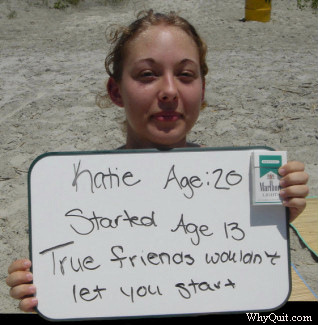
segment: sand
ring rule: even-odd
[[[318,137],[317,126],[317,14],[309,8],[298,10],[296,0],[279,0],[273,1],[271,22],[266,23],[238,21],[244,17],[244,1],[226,0],[204,1],[193,0],[155,1],[83,1],[76,7],[58,10],[52,8],[55,1],[1,1],[0,2],[0,244],[0,313],[18,313],[18,302],[10,298],[5,281],[8,266],[14,259],[28,256],[28,232],[27,171],[33,160],[42,153],[52,151],[102,150],[116,148],[125,142],[121,127],[124,117],[122,109],[111,105],[105,109],[98,108],[95,103],[95,96],[104,90],[106,77],[104,61],[108,46],[105,37],[105,30],[111,23],[123,24],[133,19],[139,10],[150,8],[160,11],[175,10],[193,23],[207,42],[209,49],[208,57],[209,71],[206,86],[206,97],[208,105],[201,115],[188,140],[209,146],[235,146],[266,145],[281,150],[287,150],[289,158],[303,161],[310,176],[310,196],[318,196],[317,141]],[[298,238],[291,232],[292,260],[301,267],[301,274],[317,293],[317,263],[299,243]]]

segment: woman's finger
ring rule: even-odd
[[[37,306],[38,302],[37,298],[33,297],[29,297],[20,301],[19,307],[22,311],[27,312],[34,312],[34,308]]]
[[[309,177],[307,173],[305,172],[295,172],[288,174],[282,178],[281,177],[280,184],[282,187],[286,187],[292,185],[302,185],[307,184]]]
[[[288,208],[289,208],[289,222],[293,222],[305,209],[306,205],[306,199],[304,198],[293,198],[289,199],[285,199],[283,202],[283,205]]]
[[[297,161],[289,161],[289,162],[279,168],[279,173],[282,177],[283,176],[287,174],[292,172],[303,171],[305,170],[305,164],[301,162]]]
[[[16,286],[11,288],[10,292],[10,296],[13,298],[17,299],[21,299],[27,296],[31,296],[35,294],[36,292],[36,288],[34,285],[30,284],[21,284],[23,285]]]
[[[280,191],[280,195],[282,199],[295,198],[300,198],[300,199],[304,198],[308,195],[309,191],[309,190],[308,186],[304,185],[296,185],[292,186],[289,186],[285,188],[284,188]]]
[[[31,265],[31,261],[27,259],[20,259],[18,260],[17,260],[12,263],[11,264],[8,269],[8,273],[10,274],[17,271],[25,271],[30,269]]]
[[[18,285],[30,283],[33,279],[33,276],[31,272],[25,271],[17,271],[10,274],[9,275],[6,280],[7,285],[11,287],[17,286]]]

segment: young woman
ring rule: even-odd
[[[110,77],[107,84],[108,95],[114,103],[125,110],[126,116],[127,133],[126,144],[121,148],[132,149],[151,148],[166,149],[196,145],[187,142],[187,135],[195,123],[204,104],[205,78],[208,71],[205,59],[206,53],[206,46],[192,25],[182,18],[172,13],[166,15],[154,13],[150,10],[126,28],[116,33],[113,40],[114,48],[106,59],[106,69]],[[290,222],[304,210],[306,203],[305,198],[308,194],[307,180],[308,176],[304,171],[304,164],[296,161],[288,163],[280,168],[283,204],[290,209]],[[37,304],[37,300],[34,296],[36,289],[32,282],[31,261],[27,259],[14,261],[10,266],[8,272],[7,284],[11,287],[10,294],[13,298],[20,299],[20,307],[24,312],[32,311]]]

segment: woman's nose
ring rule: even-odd
[[[161,88],[159,94],[159,99],[163,102],[165,102],[176,101],[178,97],[178,91],[175,78],[171,75],[168,75],[163,78],[162,77]]]

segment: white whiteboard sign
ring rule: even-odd
[[[280,307],[288,298],[290,290],[290,277],[288,243],[288,231],[285,208],[281,206],[252,206],[250,196],[250,157],[253,149],[218,150],[206,148],[197,150],[149,151],[125,151],[85,153],[52,153],[41,156],[31,165],[29,175],[30,244],[34,278],[39,302],[38,313],[51,320],[126,317],[157,315],[181,315],[203,313],[240,312],[258,310],[270,310]]]

